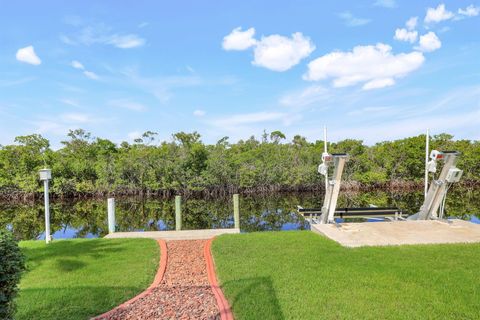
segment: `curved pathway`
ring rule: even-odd
[[[159,269],[153,283],[148,289],[137,296],[112,310],[95,318],[96,319],[212,319],[230,320],[233,318],[228,302],[225,298],[216,280],[213,262],[210,249],[212,239],[208,240],[188,240],[170,241],[158,240],[161,248],[161,259]]]

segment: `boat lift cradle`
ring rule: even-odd
[[[455,167],[460,153],[456,151],[445,151],[441,152],[436,150],[432,150],[430,157],[431,160],[427,163],[427,172],[436,172],[436,162],[443,159],[444,164],[439,176],[438,179],[432,181],[429,188],[422,206],[421,207],[419,212],[409,217],[408,220],[420,220],[443,219],[446,195],[451,185],[459,181],[464,171]]]
[[[329,154],[325,152],[322,155],[322,163],[317,170],[320,174],[324,175],[327,182],[324,201],[322,208],[304,208],[298,205],[298,212],[304,216],[311,223],[321,223],[319,224],[335,223],[334,217],[338,216],[341,218],[357,218],[394,217],[394,220],[403,219],[401,210],[397,208],[387,207],[375,207],[373,206],[365,208],[336,208],[341,183],[341,179],[345,165],[348,160],[348,154]],[[334,167],[332,179],[328,181],[328,169],[332,162]]]

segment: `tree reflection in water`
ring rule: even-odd
[[[308,229],[308,223],[296,213],[297,204],[306,207],[321,207],[323,200],[323,194],[303,193],[286,193],[288,194],[246,195],[240,197],[241,230],[245,232],[277,230]],[[107,200],[51,201],[51,227],[54,238],[102,237],[107,233]],[[135,197],[116,198],[117,231],[146,231],[175,230],[174,199],[143,198]],[[184,229],[232,228],[234,224],[233,215],[233,204],[231,198],[207,199],[183,198],[182,203],[183,219],[182,224]],[[40,201],[36,203],[0,203],[0,228],[10,228],[18,239],[39,239],[43,237],[44,221],[43,205]],[[375,192],[341,193],[337,207],[360,207],[372,204],[378,206],[397,206],[409,214],[417,212],[423,201],[423,192]],[[467,220],[474,219],[472,215],[480,216],[480,190],[454,188],[448,195],[446,205],[446,216],[457,217]]]

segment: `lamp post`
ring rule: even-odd
[[[49,180],[51,180],[51,170],[46,168],[39,170],[40,180],[44,182],[44,193],[45,215],[45,240],[47,244],[51,241],[50,230],[50,218],[49,197]]]

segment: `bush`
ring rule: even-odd
[[[25,267],[24,262],[24,257],[18,246],[18,244],[11,233],[5,230],[0,230],[0,319],[12,319],[15,311],[15,306],[14,299],[18,290],[17,285],[21,279],[21,274]]]

